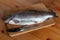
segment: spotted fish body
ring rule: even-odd
[[[47,19],[55,16],[55,13],[51,12],[40,11],[32,10],[28,10],[30,11],[18,12],[16,13],[8,16],[7,18],[6,16],[5,23],[17,25],[29,25],[38,24],[43,22],[47,20]]]

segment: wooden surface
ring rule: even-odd
[[[6,14],[11,13],[13,11],[13,12],[20,9],[25,8],[24,4],[26,5],[29,5],[30,4],[31,5],[31,4],[34,4],[39,2],[42,2],[46,4],[48,8],[52,9],[53,11],[56,12],[57,15],[59,16],[58,18],[55,19],[54,21],[56,22],[56,25],[47,28],[41,29],[33,32],[27,33],[27,34],[20,35],[16,37],[9,38],[8,36],[6,36],[6,34],[2,34],[2,33],[0,33],[1,36],[0,36],[0,40],[9,40],[10,39],[10,40],[60,40],[60,0],[42,0],[40,1],[40,0],[37,1],[31,1],[31,0],[28,0],[28,1],[25,0],[25,1],[22,0],[22,1],[18,0],[15,1],[15,0],[0,0],[0,14],[1,16],[0,17],[2,17],[3,14],[5,16]],[[1,25],[0,26],[1,29],[0,30],[2,30],[3,29],[3,25],[5,24],[1,23],[2,21],[0,21],[0,23]],[[23,2],[24,4],[22,4]],[[6,13],[6,14],[3,13]],[[21,5],[23,5],[21,6]],[[18,7],[18,6],[20,6]],[[5,28],[4,29],[5,30]],[[21,3],[20,3],[21,2]],[[15,8],[16,8],[16,9]],[[3,25],[2,25],[3,24]],[[2,26],[2,27],[1,26]],[[1,31],[0,31],[1,32]],[[5,36],[6,36],[6,37]]]

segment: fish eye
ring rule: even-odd
[[[13,19],[14,23],[19,23],[19,21],[18,20],[14,20]]]

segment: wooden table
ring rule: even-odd
[[[56,5],[60,4],[58,3],[59,1],[55,2],[55,5],[53,4],[53,2],[51,4],[50,3],[49,4],[47,4],[48,2],[45,2],[43,1],[47,6],[48,7],[53,10],[53,11],[56,12],[57,15],[59,16],[58,18],[55,19],[56,25],[53,25],[54,26],[48,27],[48,28],[40,29],[41,30],[33,31],[34,32],[26,33],[27,34],[20,35],[15,37],[8,37],[8,36],[6,36],[7,34],[5,27],[4,27],[4,23],[2,23],[4,21],[0,20],[0,40],[60,40],[60,9],[59,9],[59,6]],[[19,7],[15,5],[20,5],[20,3],[17,3],[17,2],[16,3],[13,3],[13,1],[8,1],[8,0],[6,0],[5,1],[3,0],[4,1],[0,0],[1,4],[0,5],[2,5],[0,9],[1,11],[0,12],[3,13],[3,11],[4,11],[4,14],[6,11],[4,11],[5,10],[5,6],[7,9],[6,9],[8,12],[7,13],[10,13],[11,11],[13,11],[13,10],[16,11]],[[8,10],[9,8],[10,10]],[[3,15],[3,14],[0,14]],[[5,4],[5,3],[7,3]],[[11,5],[11,4],[13,4]],[[6,5],[4,6],[4,5]],[[15,8],[17,8],[15,9]],[[4,10],[2,11],[2,10]],[[9,4],[8,4],[9,3]],[[26,3],[27,4],[27,3]],[[7,6],[6,6],[7,5]],[[17,7],[18,7],[18,8]],[[22,8],[22,7],[21,7]],[[12,9],[12,10],[11,9]],[[2,16],[1,17],[2,17]],[[1,27],[2,26],[2,27]],[[3,29],[3,30],[2,29]]]

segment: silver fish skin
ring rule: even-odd
[[[40,11],[33,10],[29,10],[29,11],[18,12],[8,16],[8,18],[7,16],[5,20],[4,21],[5,23],[17,25],[29,25],[38,24],[43,22],[50,18],[54,17],[55,15],[55,13],[54,12],[50,12]]]

